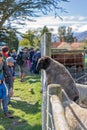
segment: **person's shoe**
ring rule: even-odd
[[[9,114],[12,114],[10,113],[12,112],[8,111]]]
[[[13,116],[8,112],[3,114],[5,115],[5,117],[9,118],[13,118]]]

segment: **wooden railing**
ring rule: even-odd
[[[65,118],[64,109],[61,102],[62,100],[62,96],[61,85],[55,84],[51,84],[47,86],[47,130],[50,130],[48,129],[53,130],[69,130],[69,128],[67,122]]]

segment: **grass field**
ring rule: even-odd
[[[17,78],[16,79],[14,83],[14,96],[11,100],[12,104],[10,106],[9,104],[9,109],[13,115],[14,117],[13,119],[9,119],[5,117],[4,116],[2,108],[0,111],[0,130],[41,130],[41,98],[40,89],[41,85],[40,80],[40,75],[34,75],[32,76],[28,76],[26,77],[26,81],[22,83],[19,80],[21,79]],[[31,92],[31,87],[33,90],[33,92]]]
[[[85,59],[85,67],[87,67],[87,56]]]

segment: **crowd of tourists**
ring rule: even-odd
[[[39,73],[36,69],[37,62],[40,57],[41,57],[41,53],[39,49],[30,48],[26,47],[22,48],[21,51],[20,50],[18,54],[14,48],[10,53],[8,46],[3,46],[1,51],[0,52],[0,107],[2,103],[2,105],[4,114],[7,118],[13,118],[12,114],[10,113],[8,109],[8,105],[11,103],[10,100],[11,96],[13,96],[13,91],[14,81],[16,77],[16,67],[19,67],[20,75],[20,82],[24,82],[25,81],[25,77],[27,74],[27,72],[29,72],[28,74],[39,74]]]
[[[22,49],[18,54],[16,59],[16,63],[18,64],[20,68],[20,74],[21,72],[20,77],[21,80],[19,81],[23,82],[24,80],[25,75],[26,77],[27,72],[30,72],[30,74],[39,74],[39,73],[36,69],[36,65],[38,60],[41,56],[41,53],[39,49],[35,49],[33,48],[27,49],[29,48],[26,47],[22,48]]]

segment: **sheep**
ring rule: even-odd
[[[51,58],[52,57],[46,56],[42,57],[38,60],[38,62],[36,68],[39,72],[41,69],[42,69],[46,71],[46,73],[47,85],[52,84],[60,84],[62,87],[66,92],[70,99],[76,102],[79,100],[79,92],[77,88],[76,87],[75,81],[74,80],[69,72],[65,67],[65,66]]]
[[[87,109],[83,108],[71,100],[69,98],[65,91],[64,90],[62,91],[65,97],[66,101],[63,101],[62,103],[64,110],[66,121],[67,122],[70,129],[71,130],[87,130]]]
[[[87,85],[80,84],[76,83],[76,86],[79,91],[79,104],[85,107],[87,107]]]
[[[64,109],[66,121],[67,121],[68,125],[70,128],[70,130],[87,130],[87,109],[80,107],[79,105],[72,101],[66,101],[64,102],[63,103]]]

